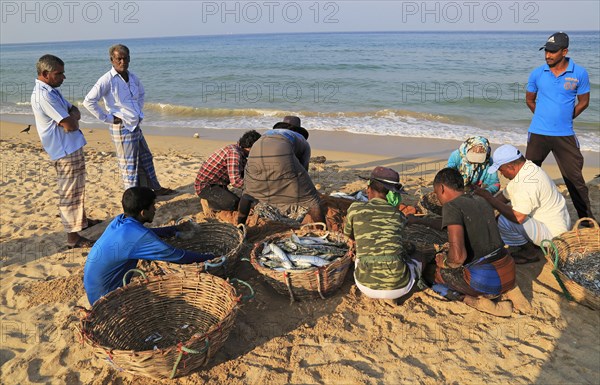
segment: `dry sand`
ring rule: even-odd
[[[226,383],[231,384],[495,384],[499,383],[570,384],[600,384],[600,312],[564,300],[547,264],[540,262],[518,267],[518,283],[533,306],[532,312],[501,319],[480,313],[463,304],[444,301],[429,291],[416,293],[401,306],[393,308],[364,298],[356,289],[350,276],[337,294],[326,300],[289,304],[288,299],[273,292],[248,263],[239,267],[237,276],[251,283],[257,291],[256,298],[243,306],[227,343],[203,371],[171,382],[178,384]],[[1,123],[1,216],[0,361],[2,384],[157,384],[161,382],[117,372],[80,343],[73,329],[77,320],[74,305],[89,307],[81,281],[87,250],[65,251],[65,236],[58,214],[55,175],[33,127],[30,134],[19,133],[22,124]],[[365,186],[356,176],[381,163],[401,171],[402,180],[413,194],[420,186],[423,193],[431,190],[429,181],[458,142],[361,136],[336,133],[316,133],[310,137],[314,154],[327,156],[327,166],[311,173],[322,192],[353,191]],[[214,150],[238,138],[239,132],[218,133],[203,130],[200,139],[176,137],[147,136],[161,183],[181,192],[169,200],[161,200],[154,225],[161,227],[182,216],[196,214],[201,210],[193,191],[193,180],[200,162]],[[109,220],[120,212],[121,183],[107,129],[85,129],[88,178],[86,204],[89,217]],[[597,154],[586,154],[585,180],[589,180],[595,215],[600,216],[600,188],[593,176],[599,173]],[[107,222],[82,232],[86,237],[98,238]],[[543,165],[560,184],[555,165]],[[332,151],[343,142],[345,153]],[[223,134],[224,141],[212,140]],[[571,200],[566,198],[573,216]],[[362,152],[380,153],[377,157]]]

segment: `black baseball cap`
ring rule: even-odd
[[[561,49],[568,48],[569,44],[569,38],[567,34],[563,32],[557,32],[550,36],[547,40],[544,46],[543,46],[538,50],[542,50],[544,49],[551,52],[555,52]]]

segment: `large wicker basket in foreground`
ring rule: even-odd
[[[342,285],[354,256],[354,242],[341,233],[315,229],[315,224],[309,224],[300,229],[276,234],[266,238],[262,241],[255,244],[251,253],[251,262],[253,266],[278,293],[289,296],[291,301],[324,298],[330,295]],[[292,232],[300,236],[321,236],[328,234],[327,239],[331,241],[344,242],[348,247],[348,251],[345,255],[322,267],[315,267],[303,270],[295,270],[277,271],[261,265],[258,260],[263,244],[277,241],[291,236]]]
[[[234,323],[240,299],[233,287],[223,279],[209,274],[172,274],[139,280],[112,292],[96,301],[90,310],[84,309],[78,326],[78,330],[83,342],[92,348],[98,358],[109,362],[118,369],[134,374],[159,379],[170,378],[188,375],[205,365],[224,344]]]
[[[224,278],[232,276],[239,263],[240,253],[246,234],[245,226],[241,225],[237,227],[228,223],[214,221],[203,223],[195,224],[195,228],[193,233],[193,237],[186,239],[177,238],[168,242],[173,246],[182,249],[189,250],[200,253],[214,253],[217,258],[203,263],[185,264],[177,264],[158,261],[154,261],[149,264],[154,265],[148,270],[159,271],[163,274],[167,274],[185,272],[207,272]]]
[[[554,266],[552,273],[554,274],[566,297],[591,308],[596,310],[600,309],[600,296],[569,278],[565,273],[561,271],[561,266],[571,257],[586,258],[593,254],[600,252],[600,228],[597,222],[590,218],[582,218],[577,221],[572,230],[564,233],[552,239],[552,241],[543,241],[542,246],[545,252],[546,256]],[[586,221],[590,222],[594,226],[591,228],[580,228],[580,224]]]

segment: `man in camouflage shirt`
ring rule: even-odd
[[[354,275],[357,287],[368,297],[378,299],[397,299],[409,293],[422,271],[423,263],[411,257],[405,248],[404,230],[406,223],[406,217],[398,209],[402,187],[399,181],[399,174],[390,168],[376,167],[372,172],[369,179],[367,191],[369,202],[355,202],[349,208],[343,233],[356,240],[357,255]]]

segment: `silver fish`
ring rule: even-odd
[[[340,242],[332,241],[328,240],[329,232],[326,233],[326,234],[320,237],[299,237],[294,233],[289,237],[293,242],[299,245],[310,246],[316,245],[320,245],[340,247],[346,247],[346,244],[344,242]]]
[[[280,261],[283,267],[289,269],[294,267],[293,263],[290,260],[287,255],[280,247],[275,244],[270,244],[269,246],[271,251],[273,252],[273,257],[270,259],[275,259]]]
[[[289,257],[295,264],[302,263],[309,263],[312,265],[320,267],[328,264],[332,262],[322,258],[316,256],[306,255],[290,255]]]
[[[294,243],[302,245],[324,244],[329,242],[327,239],[328,233],[321,237],[299,237],[294,233],[292,233],[291,238]]]
[[[277,245],[287,252],[294,252],[298,250],[298,244],[294,243],[290,238],[287,238],[282,241],[284,242],[278,242]]]
[[[279,271],[296,270],[305,270],[313,267],[314,266],[309,263],[297,263],[295,267],[290,268],[286,268],[282,266],[282,265],[279,261],[275,260],[266,260],[260,262],[263,266],[267,267],[273,270]]]

